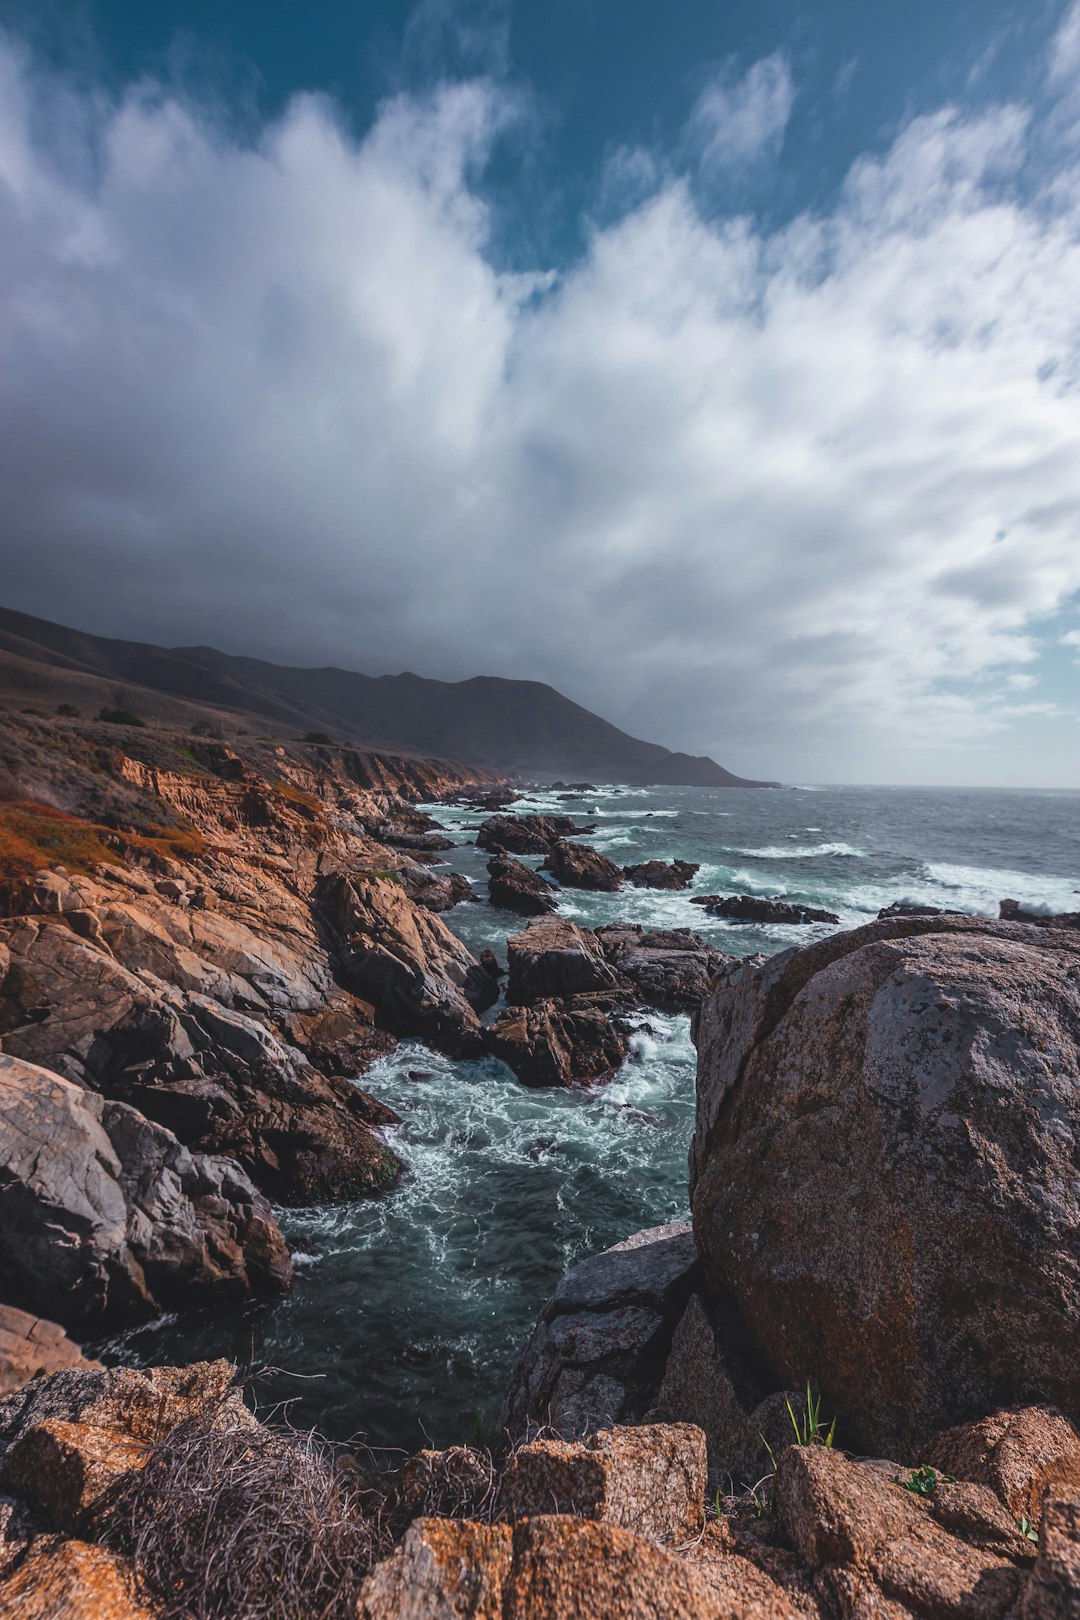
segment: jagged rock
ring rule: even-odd
[[[784,1383],[812,1380],[827,1408],[842,1415],[845,1441],[877,1454],[917,1454],[945,1424],[977,1419],[1003,1401],[1049,1400],[1073,1419],[1080,1413],[1080,1364],[1072,1353],[1080,1323],[1080,1193],[1073,1145],[1079,1130],[1075,1078],[1080,1066],[1080,941],[1068,932],[950,916],[882,921],[725,976],[699,1015],[698,1117],[691,1154],[694,1228],[713,1295],[730,1288],[754,1342]]]
[[[147,1447],[118,1430],[49,1418],[27,1428],[6,1449],[3,1461],[3,1480],[6,1487],[13,1490],[55,1529],[72,1534],[89,1525],[95,1508],[122,1477],[145,1464]]]
[[[883,920],[895,917],[922,916],[939,916],[944,914],[943,908],[939,908],[905,900],[898,900],[878,911],[877,920]]]
[[[86,1359],[77,1345],[70,1340],[58,1324],[7,1305],[0,1305],[0,1398],[17,1390],[38,1373],[50,1373],[64,1368],[97,1365]]]
[[[499,1427],[517,1438],[535,1424],[549,1424],[565,1438],[577,1438],[616,1423],[637,1421],[654,1405],[674,1329],[701,1273],[690,1225],[668,1225],[644,1231],[572,1268],[561,1280],[520,1357],[503,1404]]]
[[[326,1079],[261,1021],[203,993],[121,965],[103,939],[83,938],[68,924],[84,912],[70,918],[28,917],[10,922],[6,940],[9,963],[4,979],[4,1047],[9,1054],[46,1067],[54,1062],[66,1077],[116,1100],[130,1103],[197,1152],[228,1153],[270,1195],[288,1204],[358,1196],[390,1185],[401,1171],[396,1158],[371,1130],[397,1117],[346,1080]],[[160,969],[182,980],[175,963],[161,961]],[[292,1019],[318,1018],[298,1011]]]
[[[500,1516],[512,1520],[543,1513],[567,1514],[621,1526],[661,1544],[681,1544],[700,1533],[704,1520],[706,1473],[705,1435],[689,1424],[656,1424],[600,1430],[581,1443],[539,1439],[514,1451],[503,1476],[498,1503]]]
[[[610,998],[595,998],[580,996],[557,1001],[544,1000],[530,1006],[508,1006],[488,1031],[489,1051],[508,1065],[524,1084],[535,1087],[566,1087],[596,1083],[611,1078],[627,1055],[628,1045],[627,1035],[613,1024],[608,1016],[612,1004]]]
[[[595,937],[605,958],[623,982],[633,987],[637,999],[647,1006],[670,1012],[694,1011],[700,1005],[713,978],[733,958],[703,940],[689,929],[646,930],[642,925],[620,922],[596,929]]]
[[[619,867],[600,852],[587,846],[565,840],[560,840],[552,846],[543,867],[563,885],[599,891],[614,892],[622,886],[623,878]]]
[[[1026,923],[1046,927],[1069,928],[1080,928],[1080,912],[1047,914],[1028,908],[1014,899],[1005,899],[999,902],[999,914],[1000,920]]]
[[[840,923],[838,915],[822,909],[758,896],[738,895],[734,896],[696,896],[691,903],[703,905],[708,914],[734,920],[756,922],[769,922],[785,924]]]
[[[617,1526],[548,1514],[523,1520],[512,1526],[434,1519],[417,1520],[393,1555],[373,1571],[361,1589],[359,1620],[448,1620],[455,1615],[475,1620],[648,1620],[732,1620],[732,1609],[723,1607],[703,1576],[678,1557]]]
[[[1080,1436],[1064,1415],[1047,1407],[1030,1407],[998,1412],[980,1421],[952,1428],[934,1437],[923,1450],[922,1460],[940,1472],[990,1487],[1018,1519],[1026,1515],[1036,1528],[1038,1524],[1047,1487],[1080,1486]]]
[[[476,842],[479,848],[493,854],[547,854],[559,840],[569,835],[592,832],[594,828],[575,825],[572,818],[564,816],[532,816],[496,815],[485,821],[478,831]]]
[[[1046,1500],[1043,1511],[1038,1559],[1024,1597],[1022,1620],[1073,1620],[1080,1611],[1080,1493],[1053,1489]]]
[[[557,891],[541,875],[510,857],[496,855],[488,862],[489,884],[489,899],[493,906],[528,915],[539,915],[554,911],[557,906]]]
[[[596,935],[565,919],[553,917],[533,920],[523,931],[507,939],[508,961],[507,1002],[512,1005],[530,1005],[538,1001],[616,989],[620,984],[619,976],[606,960]]]
[[[436,872],[415,863],[409,863],[400,870],[402,885],[410,899],[435,913],[443,913],[463,902],[474,899],[473,887],[466,876],[455,872]]]
[[[349,878],[336,873],[321,884],[318,899],[319,911],[339,941],[339,955],[346,982],[355,993],[372,1001],[389,1027],[403,1033],[422,1035],[436,1045],[461,1055],[479,1050],[483,1039],[477,1013],[496,999],[497,989],[469,951],[438,917],[412,903],[396,881],[357,874]]]
[[[283,1024],[290,1043],[302,1051],[312,1065],[326,1078],[353,1080],[364,1073],[374,1060],[391,1052],[398,1043],[390,1033],[375,1027],[375,1010],[371,1004],[335,987],[326,997],[324,1005],[312,1012],[294,1013]],[[383,1120],[371,1119],[371,1123],[395,1123],[392,1111],[388,1109]]]
[[[43,1069],[6,1055],[0,1057],[0,1173],[0,1275],[8,1292],[66,1324],[149,1315],[175,1305],[281,1291],[291,1281],[291,1262],[281,1233],[267,1203],[232,1160],[190,1153],[168,1132],[125,1104],[109,1101]]]
[[[550,786],[549,791],[558,791],[578,793],[594,793],[598,791],[596,784],[588,782],[571,782],[555,781]]]
[[[27,1555],[0,1584],[0,1612],[22,1620],[153,1620],[152,1611],[136,1598],[131,1560],[98,1546],[57,1536],[36,1537]]]
[[[848,1461],[835,1450],[813,1445],[789,1447],[779,1459],[774,1499],[780,1527],[809,1565],[819,1572],[819,1584],[845,1614],[917,1614],[937,1617],[966,1615],[1002,1620],[1015,1616],[1022,1588],[1020,1565],[1028,1562],[1034,1549],[1015,1527],[1015,1558],[1007,1558],[960,1540],[938,1523],[925,1505],[874,1467]],[[899,1606],[898,1610],[870,1607],[874,1599]]]
[[[812,1596],[813,1580],[796,1557],[760,1535],[757,1521],[708,1521],[701,1535],[684,1551],[685,1562],[706,1579],[714,1594],[720,1599],[725,1620],[821,1620],[823,1611]],[[860,1620],[890,1620],[882,1611],[870,1611]]]
[[[623,876],[636,887],[645,887],[664,890],[686,890],[700,869],[700,865],[676,859],[669,863],[654,859],[643,863],[622,867]]]

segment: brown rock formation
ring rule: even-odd
[[[635,865],[623,867],[623,876],[636,887],[644,887],[665,890],[686,890],[700,869],[700,865],[676,859],[669,864],[656,859]]]
[[[561,839],[552,848],[543,866],[563,885],[599,891],[615,892],[622,886],[623,878],[620,868],[600,852],[587,846]]]
[[[58,1324],[6,1305],[0,1305],[0,1398],[19,1390],[38,1373],[49,1373],[72,1367],[97,1366],[84,1357],[79,1347],[70,1340]]]
[[[828,1408],[842,1415],[848,1441],[878,1453],[918,1453],[937,1429],[1025,1399],[1049,1400],[1074,1419],[1080,1412],[1080,1372],[1073,1349],[1080,1322],[1080,1200],[1075,1143],[1078,1132],[1075,1077],[1080,1068],[1080,943],[1068,932],[944,916],[887,920],[722,976],[699,1018],[698,1120],[691,1154],[694,1227],[713,1298],[732,1295],[758,1349],[784,1384],[813,1380]]]
[[[489,818],[479,829],[476,841],[478,847],[493,854],[547,854],[559,840],[571,834],[591,833],[595,828],[577,826],[569,816],[523,816],[499,814]]]
[[[556,911],[558,893],[541,875],[508,856],[496,854],[488,863],[490,903],[497,908],[506,909],[525,915],[540,915]]]
[[[560,1000],[542,1000],[528,1007],[508,1006],[487,1032],[488,1050],[506,1063],[524,1084],[535,1087],[565,1087],[594,1084],[610,1079],[626,1056],[628,1045],[626,1034],[609,1019],[613,1004],[610,997],[581,995]]]

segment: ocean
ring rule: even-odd
[[[686,1017],[642,1015],[626,1064],[612,1083],[589,1091],[529,1091],[497,1062],[456,1063],[408,1040],[368,1072],[361,1084],[397,1110],[404,1123],[387,1133],[407,1169],[399,1187],[378,1200],[278,1213],[298,1263],[295,1289],[283,1302],[154,1323],[94,1349],[111,1360],[145,1363],[226,1355],[259,1374],[254,1387],[262,1408],[287,1407],[293,1421],[382,1449],[461,1443],[493,1423],[516,1355],[566,1267],[641,1228],[687,1217],[687,1154],[693,1121],[695,1058]],[[621,864],[678,857],[702,864],[691,891],[564,892],[560,912],[588,927],[623,918],[656,927],[690,926],[733,955],[780,951],[828,935],[832,926],[744,925],[710,918],[690,902],[691,893],[746,893],[791,899],[836,912],[844,927],[856,927],[899,898],[993,917],[1006,896],[1047,913],[1080,909],[1080,794],[1065,792],[808,787],[780,790],[604,787],[569,804],[546,792],[514,805],[515,812],[567,812],[599,827],[590,842]],[[447,863],[473,881],[478,902],[461,904],[444,918],[475,952],[489,946],[504,959],[506,936],[525,923],[486,904],[486,855],[471,843],[482,815],[440,805],[425,806],[459,842]]]

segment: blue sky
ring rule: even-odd
[[[547,680],[637,733],[716,756],[739,771],[795,779],[1080,785],[1080,338],[1080,6],[1048,0],[894,4],[597,0],[497,3],[34,4],[0,2],[0,449],[11,604],[109,633],[453,678],[486,672]]]

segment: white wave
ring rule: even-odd
[[[865,858],[866,851],[842,842],[834,842],[810,846],[780,846],[774,845],[755,848],[732,846],[732,853],[758,859],[807,859],[823,857],[840,857]]]

